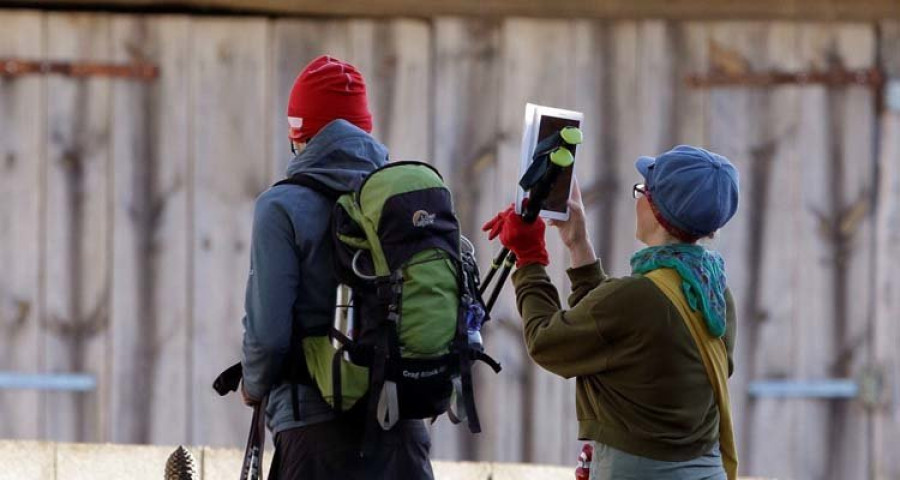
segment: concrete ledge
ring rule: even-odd
[[[0,441],[0,480],[160,480],[164,478],[165,462],[176,446],[150,446],[91,444],[71,444],[23,441]],[[573,480],[575,466],[569,467],[500,463],[482,463],[433,461],[435,480]],[[204,447],[187,447],[194,457],[198,480],[203,479],[216,480],[238,477],[241,465],[243,452],[236,449],[224,449]],[[273,455],[267,451],[264,459],[267,468]]]
[[[25,480],[38,479],[57,479],[56,464],[57,449],[56,444],[40,442],[16,441],[0,441],[0,476],[0,480],[12,480],[21,479]]]

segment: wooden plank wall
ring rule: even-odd
[[[13,82],[0,78],[0,226],[0,271],[6,272],[0,281],[0,369],[36,373],[45,370],[43,335],[41,326],[44,303],[42,299],[42,276],[44,261],[39,246],[44,234],[42,184],[46,169],[44,133],[46,127],[45,78],[34,78]],[[0,433],[15,438],[40,438],[42,434],[41,396],[36,392],[8,392],[0,395]],[[9,13],[3,20],[4,27],[0,32],[0,55],[41,56],[45,54],[44,15],[27,12]]]
[[[52,13],[0,12],[0,55],[105,61],[149,60],[161,65],[162,77],[149,83],[101,78],[25,77],[0,81],[0,268],[9,273],[0,280],[0,370],[94,373],[100,388],[92,394],[0,392],[0,435],[10,438],[240,446],[248,413],[235,398],[219,399],[208,386],[217,372],[239,357],[252,205],[257,194],[282,175],[289,158],[284,111],[289,90],[302,65],[323,52],[354,62],[366,75],[377,137],[391,148],[393,159],[427,159],[440,167],[453,189],[464,232],[475,242],[484,269],[496,249],[479,232],[480,224],[513,199],[524,105],[527,100],[586,112],[578,172],[595,246],[611,274],[627,275],[629,256],[636,248],[630,185],[641,180],[632,165],[638,155],[657,153],[679,143],[703,144],[731,157],[743,173],[741,212],[711,245],[724,253],[740,316],[737,369],[732,388],[744,473],[787,478],[899,478],[893,447],[900,436],[900,416],[895,395],[867,411],[860,402],[750,398],[746,386],[750,380],[854,377],[877,365],[886,385],[897,388],[897,288],[891,268],[897,265],[897,112],[877,116],[874,92],[863,87],[688,88],[681,79],[691,72],[874,66],[879,52],[891,75],[900,77],[893,58],[900,27],[862,24],[489,19],[276,19]],[[479,366],[479,406],[486,432],[476,437],[442,419],[432,427],[435,458],[572,464],[578,453],[573,381],[557,378],[532,365],[525,354],[511,288],[506,287],[484,338],[505,369],[499,377]],[[552,230],[548,237],[554,275],[565,300],[567,255]]]
[[[900,444],[900,357],[895,353],[900,342],[900,328],[896,313],[900,307],[900,282],[894,273],[900,264],[900,161],[900,104],[894,103],[892,107],[881,116],[881,126],[879,142],[879,172],[876,207],[876,256],[875,325],[871,332],[873,363],[881,368],[879,373],[886,389],[871,419],[873,439],[870,461],[874,466],[873,470],[883,478],[900,478],[900,460],[894,446]],[[885,22],[880,25],[879,58],[895,88],[900,80],[900,60],[896,53],[900,47],[900,22]]]

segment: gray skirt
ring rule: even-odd
[[[590,480],[727,480],[718,443],[706,454],[692,460],[677,462],[670,462],[655,460],[630,454],[594,441],[594,449],[590,469]]]

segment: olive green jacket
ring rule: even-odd
[[[709,451],[718,441],[718,411],[715,397],[697,347],[677,309],[650,279],[639,276],[609,279],[598,262],[567,271],[572,285],[569,310],[562,310],[559,295],[542,266],[529,264],[513,274],[519,312],[523,318],[525,343],[532,359],[546,370],[566,378],[576,377],[576,406],[580,439],[597,441],[632,454],[663,461],[682,461],[695,458]],[[727,308],[725,343],[728,351],[729,373],[733,371],[732,356],[736,333],[734,302],[730,292],[726,292]]]

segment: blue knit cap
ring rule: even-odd
[[[739,175],[737,170],[727,158],[701,148],[687,145],[681,145],[656,157],[639,157],[635,166],[645,179],[645,184],[654,207],[671,225],[690,235],[698,238],[710,235],[723,226],[732,218],[738,208],[739,190]]]

